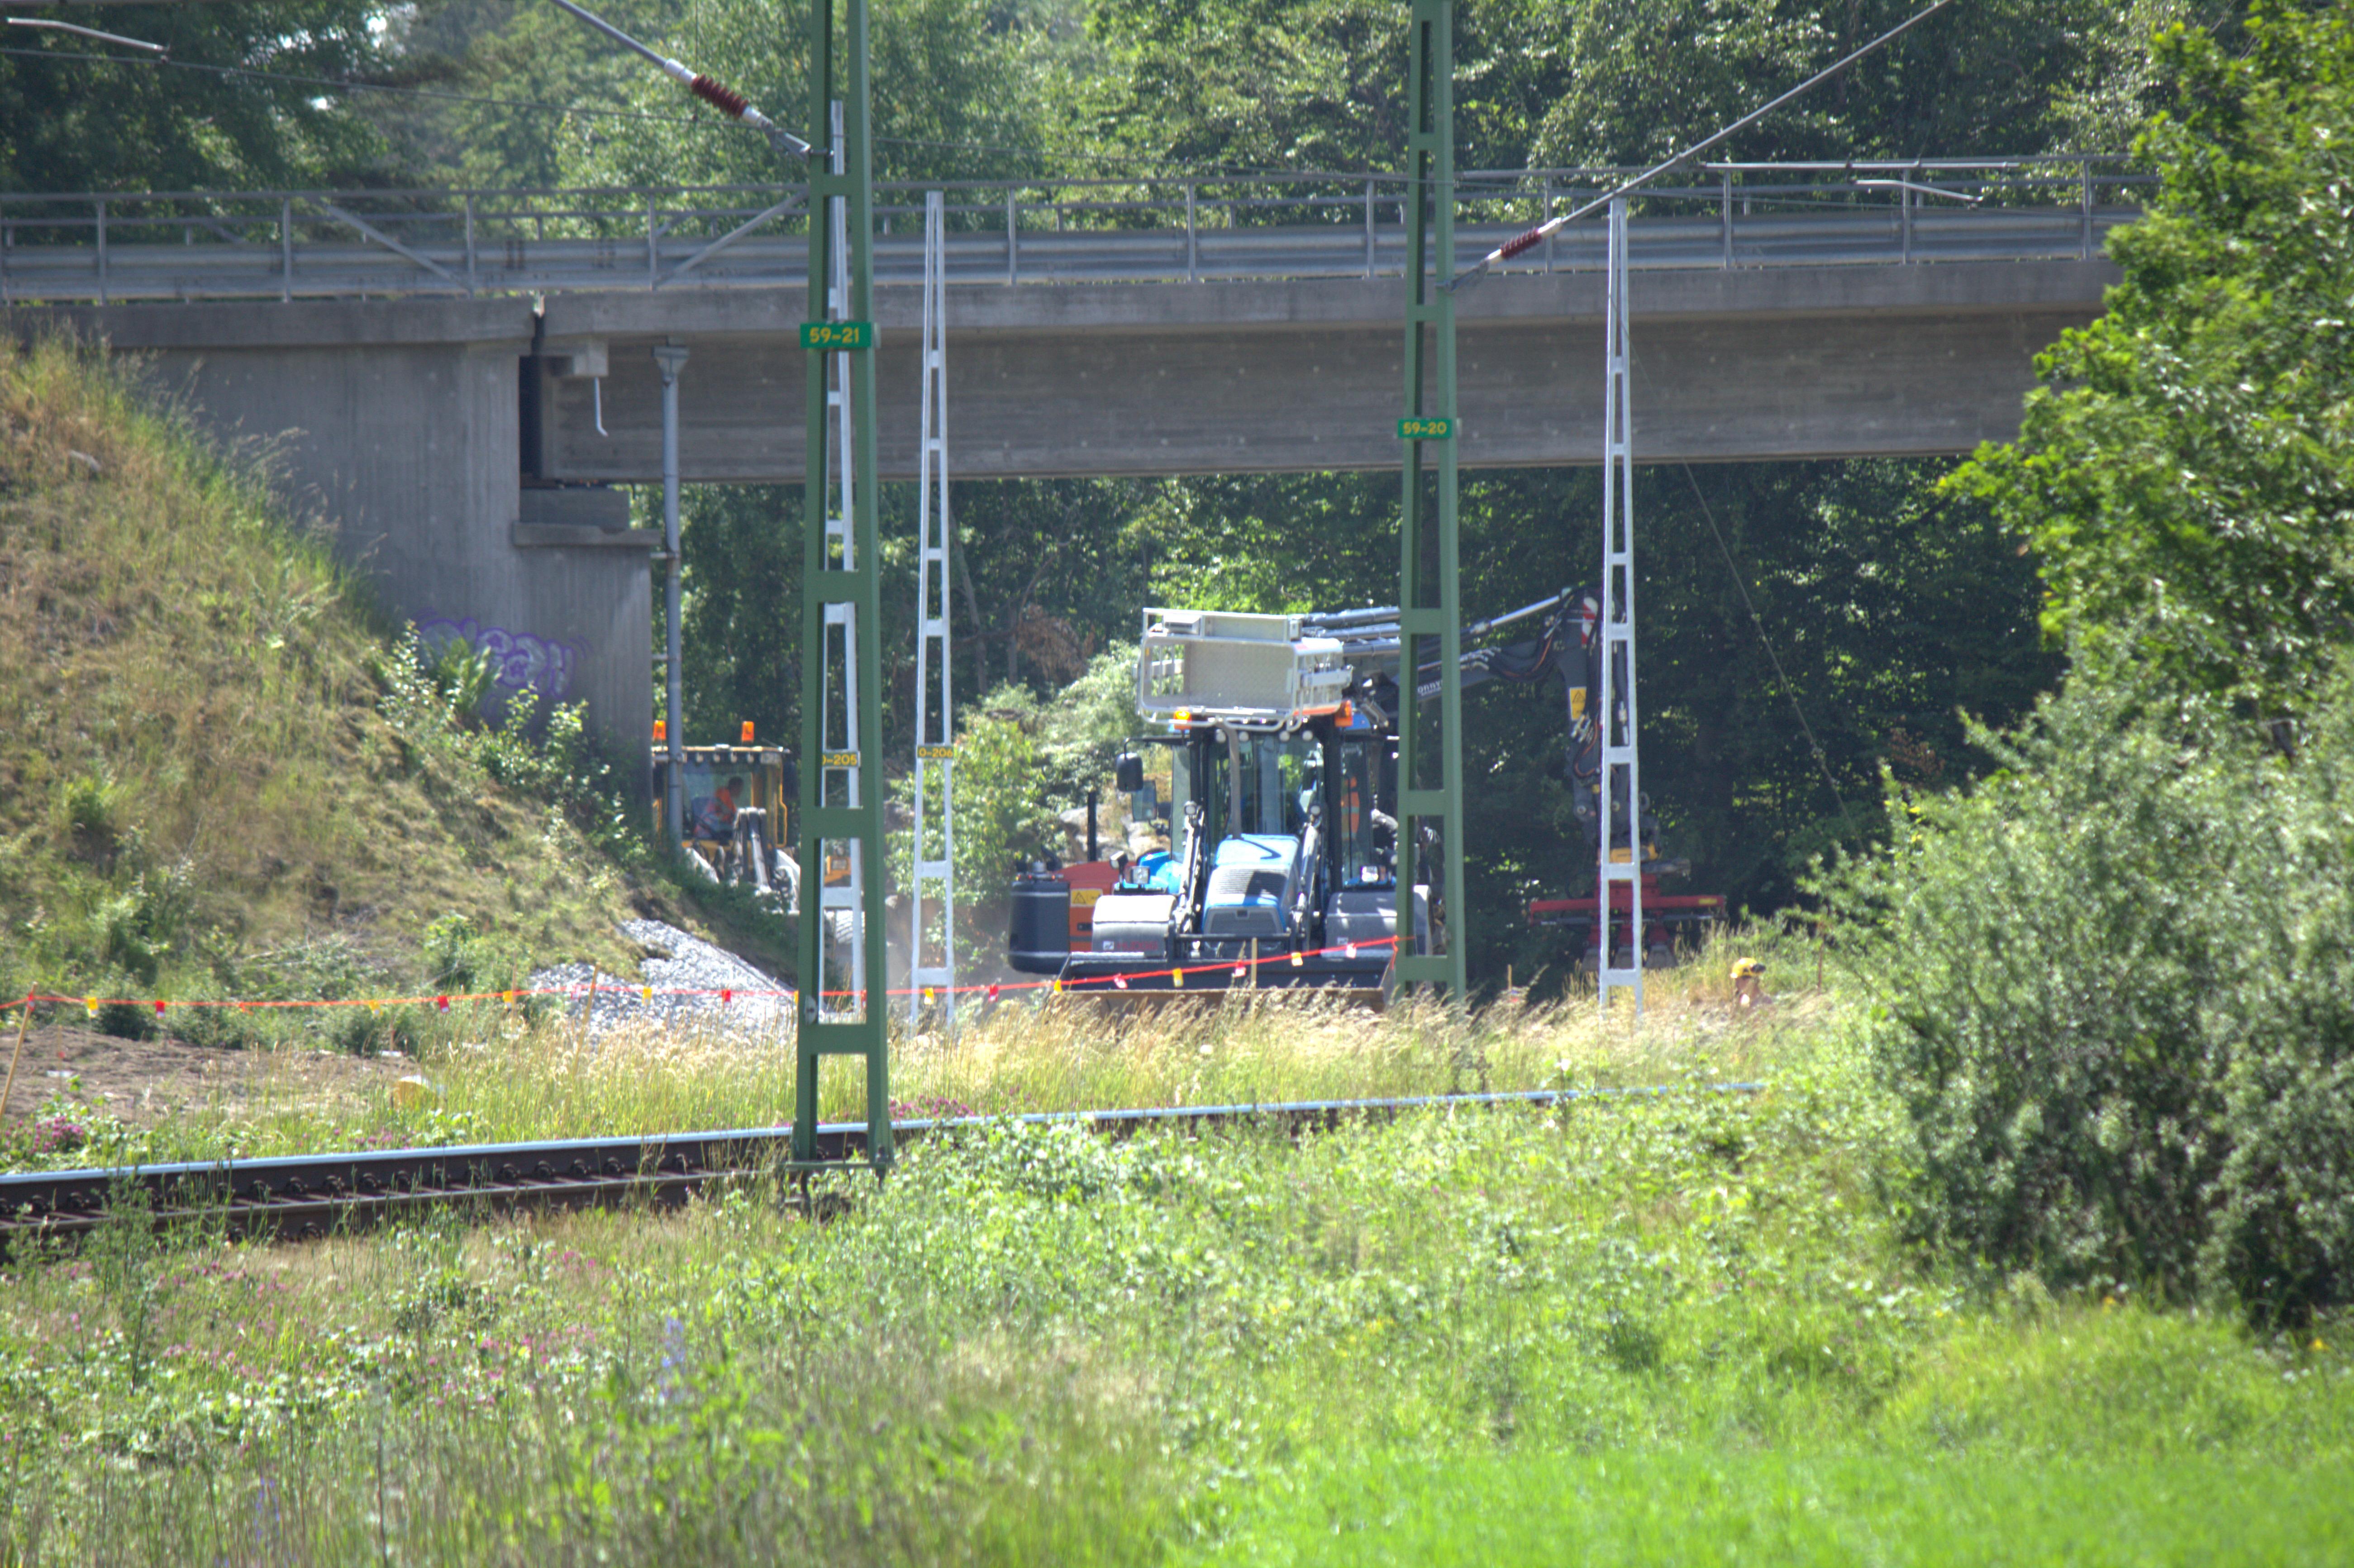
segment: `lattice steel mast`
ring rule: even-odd
[[[1405,444],[1401,530],[1395,978],[1400,984],[1434,983],[1446,987],[1453,1006],[1465,1001],[1467,950],[1463,863],[1456,347],[1454,294],[1443,286],[1455,266],[1453,188],[1451,0],[1416,0],[1412,9],[1404,418],[1397,432]],[[1426,848],[1442,869],[1432,890],[1429,954],[1415,953],[1415,890]],[[1437,768],[1430,766],[1431,720],[1417,697],[1418,671],[1435,656],[1440,678]],[[1435,506],[1424,482],[1425,445],[1436,448]]]
[[[1606,1015],[1615,991],[1630,990],[1638,1016],[1643,1004],[1642,812],[1637,723],[1633,483],[1627,282],[1627,205],[1623,196],[1609,204],[1606,281],[1606,383],[1603,484],[1603,549],[1600,625],[1601,685],[1597,903],[1599,914],[1598,997]],[[1618,889],[1628,890],[1629,965],[1616,964],[1611,928]]]
[[[934,991],[951,1027],[956,1018],[956,965],[953,807],[954,747],[949,620],[949,555],[952,540],[946,449],[944,196],[938,191],[927,193],[922,318],[918,515],[918,578],[910,945],[910,1022],[919,1023],[929,991]],[[928,946],[926,918],[927,887],[936,887],[940,930],[938,964],[925,963]],[[938,799],[937,854],[928,835],[935,779]],[[938,697],[936,709],[929,699],[935,674]]]
[[[869,1160],[880,1168],[892,1160],[888,1092],[880,792],[862,786],[863,743],[879,736],[879,556],[876,529],[875,335],[871,306],[872,187],[867,0],[840,0],[843,37],[837,70],[836,0],[811,0],[810,101],[819,123],[811,162],[805,396],[808,448],[804,499],[799,842],[802,879],[795,1085],[794,1160],[815,1160],[820,1064],[830,1054],[864,1058]],[[848,927],[848,963],[838,982],[828,980],[829,927],[838,914]],[[837,847],[851,881],[841,895],[828,891],[826,873]]]
[[[861,768],[855,761],[844,768],[829,759],[859,757],[861,747],[859,629],[854,602],[829,602],[824,606],[823,685],[828,694],[840,690],[840,704],[827,703],[822,742],[825,789],[840,783],[852,808],[861,806]],[[852,524],[860,486],[852,457],[857,430],[853,416],[851,353],[844,351],[825,356],[831,366],[825,400],[834,426],[835,492],[825,518],[825,558],[854,571],[858,554]],[[861,917],[866,866],[864,846],[853,841],[845,849],[846,875],[838,886],[829,874],[821,879],[818,903],[828,944],[838,927],[844,931],[846,992],[838,992],[832,1011],[848,1016],[864,1007],[865,932]],[[827,200],[832,260],[825,319],[835,323],[854,320],[847,309],[850,268],[845,200],[837,196]],[[844,174],[843,106],[838,100],[830,106],[830,170],[835,176]],[[851,999],[846,1009],[839,999],[843,993]]]

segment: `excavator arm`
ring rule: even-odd
[[[1536,620],[1535,634],[1515,641],[1466,649],[1459,656],[1459,683],[1466,692],[1492,682],[1532,687],[1557,678],[1562,683],[1564,733],[1563,765],[1580,826],[1599,840],[1600,695],[1599,585],[1579,585],[1463,628],[1462,641],[1471,642],[1523,621]],[[1305,618],[1304,630],[1339,640],[1358,673],[1353,693],[1385,721],[1398,700],[1394,676],[1400,652],[1397,610],[1390,606]],[[1441,690],[1439,663],[1424,661],[1416,671],[1416,698],[1432,701]],[[1640,820],[1646,861],[1656,856],[1657,822],[1646,810]],[[1626,827],[1621,802],[1613,838],[1624,842]]]

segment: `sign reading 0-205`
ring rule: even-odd
[[[875,329],[872,323],[860,321],[803,322],[800,330],[801,346],[807,350],[842,351],[862,350],[873,347]]]

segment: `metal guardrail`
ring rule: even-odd
[[[418,296],[771,287],[804,281],[806,189],[787,185],[558,190],[0,194],[0,302]],[[951,283],[1092,283],[1399,276],[1404,270],[1408,181],[1402,175],[1300,175],[1234,179],[901,183],[877,185],[875,282],[917,284],[922,277],[922,192],[948,191],[947,271]],[[1630,230],[1630,265],[1640,268],[1737,268],[2094,257],[2106,231],[2138,216],[2134,198],[2149,181],[2113,157],[1697,165],[1691,184],[1643,192]],[[1553,212],[1608,188],[1625,171],[1585,169],[1473,174],[1458,180],[1458,269]],[[1504,270],[1538,272],[1600,269],[1604,241],[1598,221],[1591,236],[1563,231]]]

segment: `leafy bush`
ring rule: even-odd
[[[970,707],[974,715],[960,726],[957,779],[957,865],[960,887],[980,889],[981,897],[1002,897],[1013,863],[1065,851],[1065,837],[1057,812],[1108,793],[1115,759],[1141,727],[1135,699],[1136,645],[1114,645],[1095,656],[1082,673],[1046,700],[1019,683],[1002,683]],[[899,800],[911,800],[911,779],[897,786]],[[1108,811],[1103,821],[1108,836],[1113,819]],[[905,858],[895,847],[895,869]]]
[[[1047,796],[1046,756],[1038,739],[1019,720],[991,715],[972,718],[960,726],[955,769],[955,869],[962,899],[977,903],[1002,897],[1010,885],[1014,864],[1059,850],[1062,832]],[[891,834],[893,884],[904,888],[912,872],[912,832],[903,831]],[[910,772],[893,785],[896,800],[912,808],[913,776]]]
[[[587,730],[584,704],[557,705],[543,715],[538,689],[527,685],[508,698],[504,716],[494,727],[482,723],[473,711],[488,696],[489,661],[462,643],[448,643],[437,653],[425,647],[413,625],[390,650],[374,661],[381,710],[408,744],[462,755],[501,784],[538,796],[565,813],[602,852],[625,863],[646,864],[650,860],[626,789],[610,764],[599,756]]]
[[[454,640],[442,644],[434,657],[429,674],[434,687],[452,715],[464,718],[473,716],[492,694],[495,673],[488,652],[463,641]]]
[[[429,981],[448,991],[461,993],[499,991],[527,986],[530,966],[529,955],[514,944],[483,932],[463,913],[451,912],[429,924],[421,948]]]
[[[2354,1298],[2354,690],[2344,679],[2293,758],[2220,702],[2153,700],[2134,679],[2084,671],[2016,736],[1977,736],[2004,766],[1967,794],[1892,801],[1894,848],[1826,879],[1849,955],[1875,997],[1862,1028],[1910,1112],[1925,1201],[1914,1216],[1922,1234],[1997,1266],[2038,1271],[2053,1285],[2142,1282],[2167,1293],[2236,1298],[2257,1320],[2292,1320]]]
[[[59,793],[58,809],[65,839],[75,853],[100,864],[111,862],[117,844],[122,791],[110,779],[97,771],[67,780]]]

